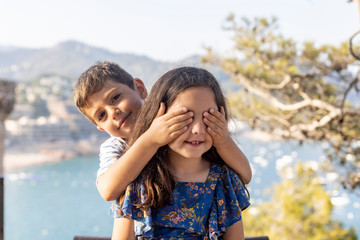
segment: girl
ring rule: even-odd
[[[240,178],[230,169],[225,165],[214,145],[214,141],[218,139],[210,134],[203,115],[219,109],[227,121],[227,114],[225,100],[220,87],[214,76],[206,70],[192,67],[181,67],[165,73],[154,85],[151,92],[138,117],[130,144],[148,129],[156,116],[160,105],[164,103],[167,111],[183,106],[194,113],[194,119],[185,132],[167,145],[160,148],[143,170],[138,178],[128,186],[126,193],[112,209],[115,219],[112,239],[180,239],[217,239],[221,237],[225,239],[244,239],[241,211],[250,205],[248,199],[247,192]],[[120,221],[119,217],[126,217],[129,232],[118,232],[119,223],[124,230],[124,220]]]

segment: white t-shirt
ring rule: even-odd
[[[99,168],[97,172],[97,178],[107,170],[115,161],[121,157],[127,147],[127,143],[121,138],[117,137],[111,137],[105,141],[100,147],[100,155],[99,153],[100,161]]]

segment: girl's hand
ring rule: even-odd
[[[167,144],[176,138],[187,130],[188,126],[193,120],[193,112],[188,111],[188,108],[182,107],[171,112],[165,113],[165,104],[161,103],[159,110],[149,129],[147,131],[152,142],[159,145],[159,146],[163,146]]]
[[[227,124],[227,122],[225,118],[225,111],[223,107],[221,105],[220,112],[215,109],[211,109],[203,114],[204,118],[203,119],[204,122],[207,127],[207,131],[211,136],[213,140],[213,144],[215,148],[218,148],[227,143],[230,138],[228,131]]]

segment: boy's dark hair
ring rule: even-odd
[[[85,110],[88,106],[88,98],[99,91],[103,88],[106,81],[112,81],[127,85],[129,88],[134,89],[133,77],[127,72],[117,64],[112,62],[105,61],[103,62],[98,62],[94,65],[89,68],[84,72],[80,76],[76,84],[74,91],[74,100],[77,107],[91,122],[95,123],[91,117],[86,114]]]

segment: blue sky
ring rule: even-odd
[[[233,13],[238,17],[267,17],[274,16],[278,18],[281,33],[300,42],[311,40],[319,44],[328,43],[336,45],[343,41],[347,41],[352,34],[359,29],[359,16],[356,4],[343,0],[216,0],[79,0],[0,0],[0,46],[12,46],[38,48],[43,47],[51,47],[62,41],[69,40],[77,40],[93,46],[105,48],[115,52],[124,52],[145,55],[158,60],[177,60],[193,54],[205,54],[204,46],[211,46],[220,51],[231,50],[230,33],[222,30],[223,23],[229,13]]]

